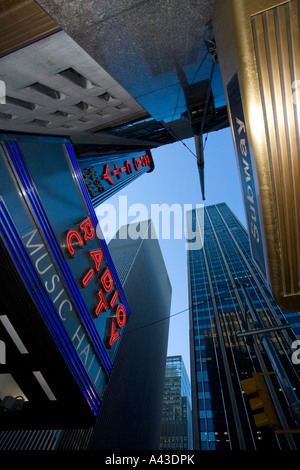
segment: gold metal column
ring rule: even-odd
[[[55,32],[61,29],[59,27],[46,12],[36,3],[32,0],[2,0],[0,3],[0,22],[1,26],[0,33],[0,57]]]
[[[219,61],[239,167],[249,231],[249,236],[253,259],[272,291],[276,302],[282,307],[288,310],[300,311],[300,108],[300,55],[299,32],[300,4],[299,0],[282,1],[270,0],[216,0],[213,23]]]

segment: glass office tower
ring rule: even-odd
[[[225,203],[190,211],[186,214],[190,241],[196,234],[201,243],[193,248],[191,243],[188,252],[188,263],[190,306],[191,365],[194,449],[213,450],[258,449],[299,449],[297,434],[276,434],[268,426],[256,427],[248,398],[243,392],[241,381],[252,377],[252,372],[267,372],[276,371],[276,375],[264,376],[279,422],[280,429],[293,429],[299,426],[299,367],[292,358],[293,351],[290,345],[299,337],[300,329],[299,313],[284,311],[277,306],[263,280],[253,265],[250,252],[248,233]]]
[[[163,450],[169,449],[174,450],[192,450],[192,432],[191,409],[191,386],[183,360],[182,356],[167,356],[164,391],[163,410],[162,426],[161,430],[160,447]]]

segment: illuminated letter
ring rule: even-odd
[[[255,208],[254,206],[250,206],[250,209],[252,212],[251,218],[255,223],[257,219],[256,214]]]
[[[91,268],[82,280],[82,283],[84,287],[86,287],[89,281],[90,281],[94,274],[94,270],[95,269]]]
[[[75,252],[73,247],[72,244],[72,239],[75,238],[76,238],[78,242],[81,247],[83,246],[83,242],[80,234],[75,230],[70,230],[67,235],[66,241],[67,239],[67,245],[69,252],[72,255],[70,256],[74,256]]]
[[[248,185],[247,188],[247,194],[246,196],[248,201],[249,199],[250,203],[254,204],[254,198],[253,191],[250,185]]]
[[[113,280],[110,272],[108,268],[107,268],[104,273],[102,277],[101,278],[101,282],[105,291],[110,293],[113,287]]]
[[[238,118],[236,118],[236,122],[239,126],[238,130],[238,134],[239,136],[242,131],[245,132],[246,132],[245,124]]]
[[[60,296],[61,296],[64,291],[64,290],[63,288],[55,298],[53,301],[53,305],[57,300]]]
[[[260,238],[259,237],[259,232],[257,226],[251,222],[251,232],[253,236],[257,243],[259,243]]]
[[[31,256],[41,249],[45,245],[41,244],[35,245],[31,245],[32,240],[35,235],[36,235],[37,231],[36,229],[27,234],[22,237],[23,238],[28,237],[26,236],[30,235],[30,237],[26,244],[26,247],[29,248],[36,248],[30,253],[30,257]]]
[[[117,175],[117,179],[118,177],[120,180],[121,176],[120,171],[117,164],[114,164],[114,169],[112,173],[115,175]]]
[[[45,286],[47,291],[50,293],[52,293],[55,289],[56,285],[55,287],[55,281],[54,283],[55,279],[57,279],[59,283],[60,281],[59,276],[56,274],[55,273],[52,277],[51,281],[52,283],[52,287],[48,286],[48,281],[45,282]]]
[[[116,329],[115,322],[116,321],[112,320],[111,329],[111,334],[109,342],[109,346],[112,347],[113,343],[119,338],[120,334]]]
[[[128,175],[129,174],[133,172],[132,169],[131,165],[128,159],[127,161],[126,159],[125,164]]]
[[[86,366],[88,357],[90,350],[90,344],[89,344],[79,353],[79,357],[83,354],[85,357],[85,359],[83,363],[84,363],[84,366]]]
[[[109,175],[109,166],[107,163],[105,166],[105,171],[103,175],[102,174],[103,178],[104,179],[108,181],[112,184],[114,184],[114,182],[110,176]]]
[[[82,174],[84,179],[88,179],[92,176],[91,180],[92,178],[93,180],[93,176],[96,175],[96,171],[93,170],[93,167],[89,167],[84,169]]]
[[[99,271],[101,264],[103,256],[102,250],[100,249],[96,250],[94,250],[90,251],[90,255],[93,257],[95,264],[95,265],[97,272]]]
[[[141,163],[143,167],[144,165],[144,167],[148,165],[150,162],[149,157],[148,155],[145,155],[141,156]]]
[[[139,171],[140,167],[139,169],[139,163],[137,159],[137,158],[134,157],[133,160],[134,165],[137,171]]]
[[[59,310],[59,315],[62,320],[62,321],[66,321],[66,318],[62,316],[61,310],[62,312],[62,306],[66,303],[70,304],[69,305],[69,311],[72,311],[72,305],[70,301],[65,299],[60,305]]]
[[[245,139],[241,139],[240,142],[240,150],[243,156],[247,156],[247,150],[246,141]]]
[[[102,369],[103,368],[99,367],[97,375],[94,381],[94,383],[95,385],[97,381],[100,373]]]
[[[113,307],[118,297],[118,293],[116,290],[110,302],[110,306]]]
[[[93,239],[94,237],[95,231],[92,222],[90,218],[85,219],[80,225],[80,227],[84,232],[84,239],[86,242],[90,239]]]
[[[249,167],[249,166],[248,162],[244,159],[242,159],[244,166],[244,172],[246,176],[245,181],[247,182],[251,181],[251,177],[249,171],[248,173]]]
[[[100,298],[100,301],[95,311],[96,316],[98,316],[101,312],[104,307],[105,312],[108,308],[108,306],[102,290],[100,290],[98,294]]]
[[[79,331],[80,329],[81,331],[81,327],[80,324],[76,331],[72,339],[72,341],[73,343],[75,338],[78,339],[78,344],[76,350],[79,348],[85,336],[85,334],[82,335],[84,336],[79,337],[78,333]]]
[[[125,325],[126,319],[126,314],[125,307],[121,304],[119,305],[118,306],[116,312],[116,318],[118,326],[121,328]]]
[[[52,263],[49,265],[42,271],[39,269],[38,264],[39,263],[41,259],[45,258],[48,254],[49,253],[46,253],[43,255],[36,261],[35,266],[39,274],[43,275],[44,274],[52,267]]]

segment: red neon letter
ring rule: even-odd
[[[133,172],[132,169],[131,165],[128,159],[127,161],[126,159],[125,163],[126,169],[129,174]]]
[[[100,298],[100,301],[95,311],[96,316],[98,316],[101,312],[104,307],[105,312],[108,308],[108,306],[102,290],[100,290],[98,294]]]
[[[90,281],[94,274],[94,270],[95,269],[91,268],[82,280],[82,283],[84,287],[86,287],[89,281]]]
[[[107,163],[105,166],[105,171],[103,175],[102,175],[104,179],[108,181],[112,184],[114,184],[114,182],[110,176],[109,175],[109,166]]]
[[[118,326],[121,328],[125,325],[126,319],[126,314],[125,307],[121,304],[119,304],[116,311],[116,318]]]
[[[90,239],[93,239],[95,232],[92,222],[90,218],[86,218],[80,225],[80,227],[84,232],[84,239],[86,242]]]
[[[112,173],[115,175],[117,175],[117,179],[118,177],[120,180],[121,176],[120,171],[117,164],[114,164],[114,169]]]
[[[80,234],[75,230],[70,230],[68,233],[66,238],[68,250],[73,257],[75,253],[75,251],[72,245],[72,239],[75,238],[76,238],[78,242],[81,247],[83,246],[83,241]]]
[[[101,264],[103,256],[102,250],[94,250],[90,251],[90,254],[93,258],[94,259],[97,272],[99,271]]]
[[[139,167],[140,163],[138,162],[137,158],[134,157],[133,160],[134,165],[137,171],[139,171],[140,168]]]
[[[111,330],[111,334],[109,342],[109,346],[112,347],[113,343],[119,338],[120,334],[116,329],[115,321],[113,320],[112,319]]]
[[[110,306],[113,307],[118,297],[118,291],[115,291],[115,292],[110,302]]]
[[[110,272],[108,268],[107,268],[101,278],[101,282],[105,291],[110,293],[113,287],[113,280]]]

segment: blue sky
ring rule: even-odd
[[[240,181],[232,137],[231,130],[229,128],[208,134],[204,152],[205,164],[205,201],[202,200],[199,178],[195,153],[194,138],[161,147],[152,151],[155,167],[154,171],[139,178],[107,201],[115,207],[118,219],[119,198],[126,195],[128,207],[132,207],[133,211],[131,216],[127,214],[128,223],[150,217],[153,204],[167,204],[171,206],[175,204],[181,206],[183,211],[184,205],[190,204],[194,209],[197,204],[209,205],[222,202],[226,202],[242,223],[246,226],[245,214]],[[170,239],[163,239],[162,225],[158,225],[156,229],[165,263],[172,286],[172,298],[168,350],[168,355],[182,355],[189,375],[190,374],[189,339],[187,259],[187,255],[185,247],[185,239],[175,239],[172,229]],[[143,212],[135,211],[139,207],[132,204],[143,204]]]

